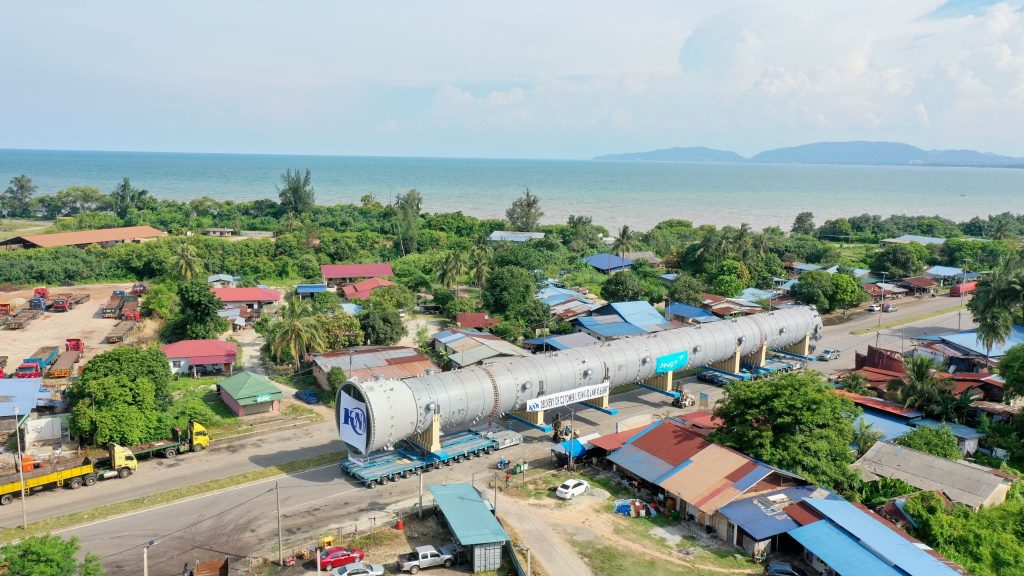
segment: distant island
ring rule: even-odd
[[[603,155],[593,159],[601,161],[645,161],[711,163],[837,164],[858,165],[927,166],[985,167],[1024,168],[1024,158],[1005,156],[972,150],[925,150],[905,143],[891,142],[850,141],[846,142],[820,142],[791,147],[779,148],[765,151],[748,158],[731,151],[699,147],[677,147],[650,151]]]

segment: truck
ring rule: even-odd
[[[45,300],[50,299],[50,293],[47,287],[36,287],[33,293],[34,297],[39,297]]]
[[[33,310],[42,311],[48,310],[49,302],[47,299],[37,296],[36,296],[28,300],[29,309]]]
[[[58,457],[48,461],[40,461],[26,455],[16,463],[16,468],[24,473],[24,485],[27,495],[49,488],[62,487],[73,490],[81,487],[94,485],[98,479],[119,478],[126,478],[138,469],[135,455],[130,450],[115,444],[109,444],[106,457],[94,458],[78,452]],[[0,505],[8,505],[22,492],[22,483],[18,471],[0,477]]]
[[[155,455],[172,458],[181,453],[190,452],[199,452],[210,446],[210,438],[205,426],[190,420],[185,429],[172,428],[170,438],[131,447],[130,450],[140,459]]]
[[[440,546],[440,548],[430,545],[416,547],[413,552],[398,555],[397,567],[401,571],[416,574],[420,569],[438,566],[449,568],[454,565],[457,548],[452,544]]]
[[[86,294],[55,294],[50,302],[49,309],[55,312],[65,312],[74,309],[75,306],[90,300],[90,295]]]
[[[131,294],[135,296],[140,296],[146,294],[148,291],[148,287],[145,283],[139,282],[133,285],[131,289]]]
[[[40,348],[30,357],[25,358],[19,366],[17,370],[17,378],[38,378],[43,376],[48,368],[56,359],[60,351],[59,347],[55,346],[46,346]]]
[[[23,328],[44,313],[40,310],[37,310],[29,308],[22,308],[6,319],[5,324],[8,328],[14,330]]]
[[[106,341],[110,343],[119,343],[124,341],[130,333],[136,329],[138,324],[135,320],[123,320],[118,322],[111,331],[105,338]]]
[[[393,450],[383,450],[372,453],[363,458],[356,458],[351,456],[340,464],[341,471],[362,483],[368,488],[372,488],[425,472],[454,464],[478,456],[491,453],[495,450],[521,443],[523,438],[515,432],[510,433],[518,436],[518,441],[503,435],[491,437],[487,433],[474,430],[466,430],[442,436],[440,449],[436,452],[427,451],[410,440],[400,441]]]
[[[5,373],[7,366],[8,356],[0,356],[0,378],[6,378],[7,374]]]
[[[113,291],[106,304],[101,309],[101,316],[104,318],[117,318],[121,310],[125,296],[125,291],[120,290]]]
[[[125,297],[118,317],[123,320],[126,319],[135,319],[137,315],[137,311],[139,306],[139,296],[129,295]]]
[[[973,281],[969,282],[965,282],[952,286],[949,292],[949,296],[958,297],[973,293],[977,287],[977,282]]]
[[[69,348],[59,354],[47,373],[47,377],[53,379],[70,377],[72,373],[74,365],[79,362],[83,354],[83,349],[73,350]]]

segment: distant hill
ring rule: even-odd
[[[720,150],[703,147],[675,147],[671,148],[645,152],[614,154],[596,157],[595,160],[623,161],[634,161],[638,160],[646,161],[681,162],[746,162],[747,159],[732,151]]]
[[[893,142],[850,141],[846,142],[821,142],[764,151],[748,159],[733,152],[700,147],[686,148],[674,148],[644,152],[599,156],[594,160],[620,161],[709,162],[738,162],[792,164],[847,164],[870,165],[970,166],[985,167],[1024,167],[1024,159],[970,150],[924,150],[908,144]]]

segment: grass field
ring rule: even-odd
[[[868,257],[879,249],[875,244],[833,244],[839,250],[841,262],[852,265],[857,263],[857,267],[861,267],[870,268],[869,263],[870,257]]]
[[[9,218],[0,219],[0,240],[5,240],[15,236],[27,234],[36,234],[41,233],[53,225],[53,221],[43,220],[33,220]]]
[[[647,576],[720,576],[724,573],[736,575],[759,574],[759,570],[752,568],[748,570],[735,566],[715,566],[719,569],[709,569],[671,565],[658,559],[647,557],[631,551],[593,541],[572,540],[573,546],[588,562],[594,574],[605,576],[633,576],[640,574]]]

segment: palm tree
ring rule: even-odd
[[[858,456],[863,456],[871,447],[875,443],[884,437],[884,432],[874,429],[872,425],[868,423],[862,418],[859,418],[854,429],[854,434],[853,443],[857,448]]]
[[[195,247],[191,244],[186,242],[181,245],[177,254],[172,258],[170,268],[175,276],[186,282],[190,281],[194,278],[202,275],[204,270],[204,264],[202,260],[199,256]]]
[[[490,266],[493,256],[493,251],[489,246],[483,245],[477,245],[472,249],[469,259],[469,270],[473,277],[477,287],[482,289],[490,272]]]
[[[979,281],[973,299],[968,305],[978,326],[977,333],[989,356],[993,347],[997,344],[1003,344],[1011,333],[1015,310],[1019,310],[1024,293],[1017,263],[1012,260],[1005,260],[991,275]]]
[[[612,249],[622,258],[625,252],[630,251],[635,247],[636,233],[630,229],[628,225],[623,225],[614,238]]]
[[[905,363],[906,372],[903,377],[890,380],[887,387],[890,394],[907,407],[914,407],[930,414],[934,414],[940,411],[943,395],[950,394],[952,385],[950,380],[937,377],[937,365],[934,360],[926,356],[915,356]]]
[[[289,352],[295,364],[296,371],[300,370],[302,358],[309,352],[322,351],[326,346],[326,340],[323,325],[318,319],[312,306],[312,301],[300,298],[295,294],[290,294],[287,298],[280,317],[272,321],[269,328],[268,342],[275,359],[279,359],[285,350]]]
[[[438,279],[447,289],[457,285],[462,275],[466,272],[467,264],[465,251],[457,250],[450,250],[440,264],[438,272]]]
[[[865,396],[872,396],[876,395],[867,387],[867,378],[860,374],[859,373],[851,372],[842,377],[839,382],[842,388],[848,392]]]

